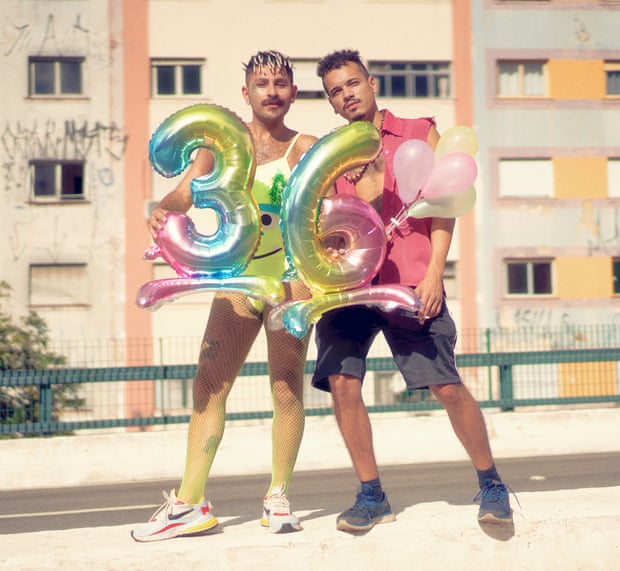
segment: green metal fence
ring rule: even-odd
[[[73,368],[34,370],[0,371],[0,390],[4,396],[0,403],[0,435],[45,435],[90,429],[154,426],[189,422],[191,402],[187,395],[196,365],[169,365]],[[580,348],[527,351],[502,351],[459,354],[456,359],[465,382],[483,407],[510,411],[523,406],[562,405],[589,403],[620,403],[620,347]],[[370,412],[412,411],[436,409],[441,407],[426,391],[409,392],[393,388],[402,384],[392,358],[369,358],[368,369],[370,380],[365,382],[366,398]],[[227,414],[229,420],[270,418],[268,375],[266,362],[249,362],[243,367],[240,376],[253,380],[265,390],[261,395],[249,395],[248,402]],[[74,403],[64,401],[64,408],[59,409],[55,397],[65,386],[80,389],[106,387],[103,392],[112,403],[98,411],[86,405],[87,398],[77,398]],[[305,396],[307,415],[332,415],[329,396],[308,387]],[[31,391],[33,411],[23,417],[34,419],[20,422],[20,415],[6,408],[12,394],[17,395],[24,390]],[[164,397],[170,385],[176,386],[181,397],[177,404]],[[314,360],[306,363],[306,374],[311,374],[314,368]],[[249,392],[252,387],[246,383],[239,391],[239,395]],[[234,390],[243,382],[239,379]]]

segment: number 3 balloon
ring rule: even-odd
[[[250,133],[240,118],[227,109],[215,105],[199,104],[182,109],[164,120],[155,132],[149,144],[149,158],[155,170],[166,177],[176,176],[187,168],[192,152],[204,146],[213,154],[215,165],[211,172],[190,182],[192,200],[197,208],[212,208],[218,216],[218,229],[211,235],[200,235],[189,217],[181,213],[169,213],[155,240],[156,244],[145,252],[145,259],[164,258],[180,277],[146,283],[138,292],[137,305],[143,308],[153,308],[175,296],[205,289],[230,289],[273,302],[281,297],[281,284],[267,278],[243,277],[239,275],[247,265],[258,247],[260,236],[260,211],[251,193],[255,167],[254,151]]]

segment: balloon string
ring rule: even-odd
[[[393,233],[397,228],[401,227],[408,217],[407,213],[411,205],[418,201],[421,197],[422,189],[419,189],[415,197],[412,201],[407,203],[403,203],[403,205],[399,211],[394,217],[390,218],[390,223],[385,229],[388,240],[391,240],[393,237]]]

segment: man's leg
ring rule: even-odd
[[[372,480],[378,478],[378,470],[374,452],[372,437],[372,429],[369,416],[362,395],[362,384],[360,379],[346,375],[332,375],[328,377],[333,400],[335,416],[341,433],[353,463],[354,468],[361,482]]]
[[[391,507],[381,486],[373,445],[371,421],[362,396],[362,383],[360,379],[347,375],[329,375],[329,384],[333,399],[336,419],[361,484],[361,491],[357,496],[356,503],[349,509],[339,515],[337,519],[337,529],[350,532],[360,532],[369,530],[377,524],[390,522],[395,520]]]
[[[486,425],[479,405],[465,386],[460,383],[434,386],[430,388],[433,394],[445,408],[455,432],[470,457],[477,472],[480,488],[480,494],[474,499],[480,499],[479,522],[512,522],[512,512],[509,501],[508,490],[502,481],[496,469],[492,455]]]
[[[447,384],[429,387],[433,394],[446,410],[455,433],[463,445],[476,469],[481,471],[490,469],[494,463],[491,451],[485,422],[479,405],[464,384]]]

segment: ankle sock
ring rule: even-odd
[[[368,486],[372,489],[372,493],[376,500],[383,500],[384,494],[381,483],[380,479],[377,478],[372,480],[368,481],[361,482],[362,487]]]
[[[487,480],[495,480],[501,483],[501,479],[494,464],[489,469],[485,470],[477,470],[477,474],[480,488],[484,487],[484,482]]]

